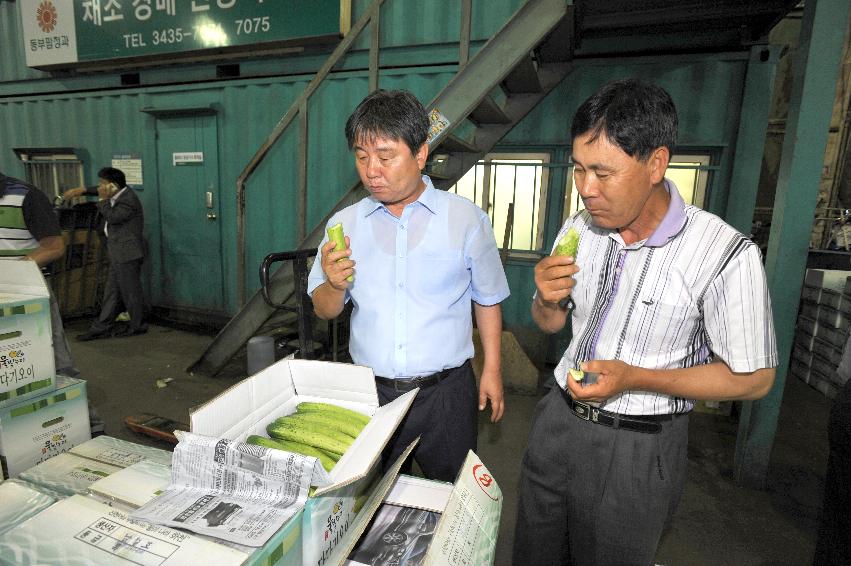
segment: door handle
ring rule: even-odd
[[[213,192],[211,191],[207,191],[205,195],[205,204],[206,208],[210,209],[213,208]]]
[[[214,212],[208,212],[207,215],[207,219],[213,221],[217,219],[217,214]]]

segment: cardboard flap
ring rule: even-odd
[[[372,369],[368,367],[342,363],[307,360],[293,360],[289,362],[293,382],[297,391],[300,396],[315,396],[338,401],[354,403],[374,403],[376,398],[375,379]]]
[[[468,564],[493,564],[495,544],[498,533],[503,497],[497,482],[474,452],[469,451],[434,535],[433,540],[426,555],[425,565],[451,563],[450,557],[459,553],[469,558]],[[461,537],[458,533],[469,533],[469,537]]]
[[[332,484],[315,490],[317,496],[350,483],[364,477],[381,456],[381,452],[387,444],[408,410],[419,390],[415,389],[397,398],[392,402],[377,409],[373,415],[371,420],[331,471]]]
[[[411,443],[387,471],[378,483],[363,506],[346,534],[334,550],[326,564],[331,565],[340,565],[344,563],[355,547],[378,509],[382,505],[387,494],[394,485],[402,465],[414,449],[419,440],[419,437]]]
[[[4,293],[18,294],[41,297],[49,297],[48,289],[44,278],[37,264],[32,261],[23,261],[17,259],[0,259],[0,285],[4,289]]]
[[[246,379],[239,382],[190,413],[190,431],[196,434],[234,440],[242,440],[248,435],[256,432],[246,430],[257,425],[258,415],[266,416],[284,406],[296,395],[287,360],[283,360]]]
[[[437,512],[442,513],[445,508],[454,489],[453,484],[440,481],[405,475],[398,478],[392,489],[385,499],[385,503]]]

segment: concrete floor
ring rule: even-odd
[[[688,483],[671,530],[663,538],[656,561],[665,565],[759,566],[810,565],[820,509],[827,452],[826,425],[830,401],[797,379],[788,380],[770,467],[767,491],[742,488],[732,481],[732,462],[737,426],[730,418],[698,413],[691,415]],[[88,381],[89,398],[105,420],[107,435],[167,449],[171,446],[131,431],[122,424],[126,414],[151,413],[187,423],[190,408],[202,404],[243,377],[244,360],[236,359],[216,378],[188,374],[184,370],[197,358],[213,337],[154,324],[146,335],[76,343],[73,336],[86,330],[86,321],[73,321],[66,325],[72,352],[82,377]],[[505,498],[495,564],[509,565],[516,508],[516,488],[520,462],[538,396],[507,395],[505,419],[497,425],[491,425],[484,414],[480,421],[479,454],[500,484]],[[157,379],[173,378],[164,388],[157,387]]]

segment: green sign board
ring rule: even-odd
[[[81,63],[120,58],[159,57],[213,49],[253,46],[266,43],[298,43],[298,39],[334,36],[347,32],[350,5],[349,0],[19,0],[27,63],[31,68]]]

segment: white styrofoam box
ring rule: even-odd
[[[202,539],[191,534],[166,527],[129,519],[125,512],[86,496],[74,495],[49,507],[30,519],[0,536],[0,563],[68,565],[85,564],[89,566],[172,566],[192,564],[207,564],[219,566],[239,566],[247,559],[247,553]]]
[[[848,276],[851,276],[851,271],[833,270],[807,269],[805,280],[805,284],[814,287],[820,287],[824,289],[830,289],[840,291],[844,290]]]
[[[148,460],[142,460],[94,482],[88,487],[91,495],[111,505],[118,503],[128,510],[139,508],[163,492],[169,485],[171,478],[171,467]]]
[[[802,300],[808,301],[812,303],[818,303],[821,295],[822,287],[812,286],[805,283],[802,287],[802,292],[801,296]]]
[[[0,483],[0,500],[2,504],[0,508],[0,534],[9,530],[53,504],[57,500],[33,488],[31,484],[15,479]]]
[[[88,489],[91,484],[105,477],[122,469],[116,466],[88,459],[66,452],[50,459],[22,472],[19,477],[26,481],[64,493],[69,496],[75,494],[86,494]]]
[[[848,334],[846,331],[825,325],[817,325],[815,333],[816,337],[825,340],[835,347],[843,348]]]
[[[811,352],[825,359],[831,363],[834,368],[838,367],[842,356],[842,350],[834,345],[820,338],[815,338]]]
[[[819,312],[819,306],[817,303],[811,302],[807,300],[802,300],[800,306],[799,311],[799,315],[814,320],[818,318]]]
[[[255,555],[261,557],[276,553],[271,547],[284,544],[293,545],[291,538],[298,537],[298,562],[305,564],[321,564],[347,531],[355,514],[355,501],[371,484],[381,462],[381,453],[412,404],[417,390],[406,393],[387,405],[379,407],[374,375],[370,368],[342,363],[284,359],[236,384],[190,414],[191,433],[243,442],[251,434],[265,435],[267,425],[278,417],[295,412],[298,402],[309,401],[331,403],[370,415],[371,420],[329,473],[330,483],[317,487],[313,497],[309,498],[303,510],[285,524],[279,532],[285,531],[286,538],[275,536]],[[285,560],[296,560],[291,553]]]
[[[796,377],[800,379],[806,383],[809,383],[810,375],[810,367],[802,362],[793,358],[790,362],[790,373]]]
[[[851,323],[848,317],[840,310],[828,306],[822,305],[818,314],[818,323],[826,326],[830,326],[841,330],[846,331]]]
[[[0,459],[5,477],[15,477],[21,472],[56,455],[67,451],[91,438],[85,381],[77,379],[60,376],[56,380],[57,389],[19,403],[0,408]]]
[[[793,344],[792,357],[793,360],[799,362],[804,365],[809,366],[812,360],[813,354],[811,350],[796,342]]]
[[[74,447],[69,451],[76,455],[122,467],[126,467],[145,460],[152,461],[167,466],[171,466],[172,453],[164,450],[118,439],[106,435],[102,435]]]
[[[823,288],[819,304],[823,308],[826,306],[836,310],[847,311],[851,308],[851,297],[850,297],[842,292]]]
[[[350,557],[374,516],[385,505],[412,508],[438,512],[440,516],[425,554],[422,564],[493,564],[503,498],[502,493],[496,481],[478,457],[470,451],[454,485],[403,475],[383,478],[355,520],[354,524],[332,555],[329,564],[345,564],[349,566],[384,563],[380,561],[373,561],[378,557],[367,552],[355,558],[369,561],[362,562]],[[386,542],[387,531],[376,536]],[[396,478],[391,487],[387,488],[387,480]]]
[[[837,366],[839,364],[834,364],[828,359],[818,354],[818,352],[814,352],[811,363],[811,370],[823,376],[827,377],[833,382],[833,376],[836,372]]]
[[[818,334],[816,331],[818,326],[818,322],[814,319],[806,318],[808,317],[799,316],[797,320],[796,330],[803,331],[807,334],[814,336]]]
[[[0,406],[17,403],[52,390],[55,385],[55,365],[53,353],[49,298],[49,290],[36,262],[5,259],[0,259]]]

